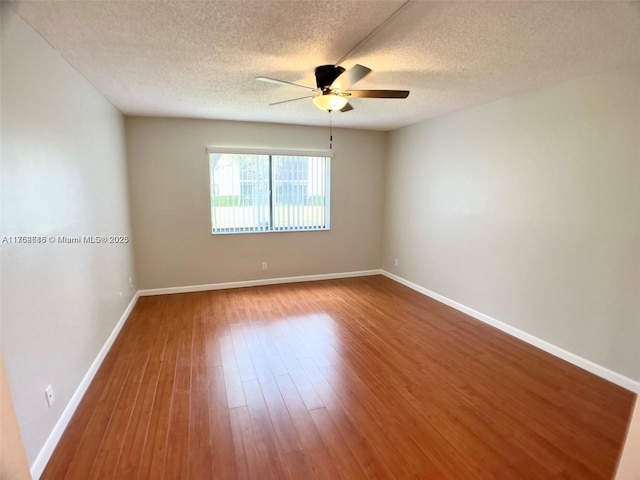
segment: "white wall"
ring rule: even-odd
[[[18,236],[130,235],[123,116],[24,22],[2,3],[1,87],[1,237]],[[33,463],[73,394],[134,294],[128,283],[133,274],[132,245],[47,244],[22,244],[0,243],[1,291],[1,344],[10,386],[29,461]],[[57,399],[52,408],[47,407],[44,391],[48,383],[53,385]]]
[[[386,133],[342,129],[334,130],[334,156],[331,166],[331,231],[222,235],[211,235],[209,170],[206,146],[238,146],[320,150],[329,148],[329,128],[219,121],[127,117],[126,126],[132,213],[134,229],[136,264],[140,288],[144,289],[195,285],[291,276],[377,269],[380,265],[382,246],[382,219]],[[261,271],[262,261],[268,261],[269,271]]]
[[[640,67],[583,79],[483,106],[394,131],[390,134],[386,190],[383,268],[421,286],[635,380],[640,380],[640,265]],[[393,268],[393,258],[399,259],[399,267]]]

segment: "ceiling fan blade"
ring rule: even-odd
[[[343,93],[353,98],[407,98],[410,92],[406,90],[350,90]]]
[[[303,99],[312,98],[316,96],[314,95],[309,95],[307,96],[306,96],[295,98],[277,102],[272,103],[268,104],[271,106],[289,102],[295,101]]]
[[[368,75],[371,71],[370,68],[357,64],[340,74],[333,82],[330,87],[332,89],[336,89],[342,91],[347,89],[354,84]]]
[[[278,85],[293,86],[303,88],[310,90],[316,90],[316,88],[306,86],[286,81],[282,80],[275,79],[268,77],[256,77],[256,80],[264,82],[271,83]]]
[[[341,110],[340,108],[340,112],[346,112],[350,111],[354,109],[352,105],[349,103],[347,103]]]

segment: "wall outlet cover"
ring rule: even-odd
[[[55,393],[54,393],[52,385],[48,385],[46,389],[45,388],[45,392],[47,403],[49,408],[52,407],[55,401]]]

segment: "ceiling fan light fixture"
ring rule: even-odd
[[[314,97],[313,102],[319,109],[327,111],[334,111],[342,109],[348,102],[347,98],[330,92],[326,93],[323,93]]]

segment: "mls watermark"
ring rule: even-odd
[[[68,244],[72,245],[83,244],[126,244],[130,242],[130,237],[126,235],[80,235],[70,236],[66,235],[50,236],[40,236],[17,235],[13,236],[2,236],[1,245],[10,244],[22,244],[26,245],[49,244]]]

